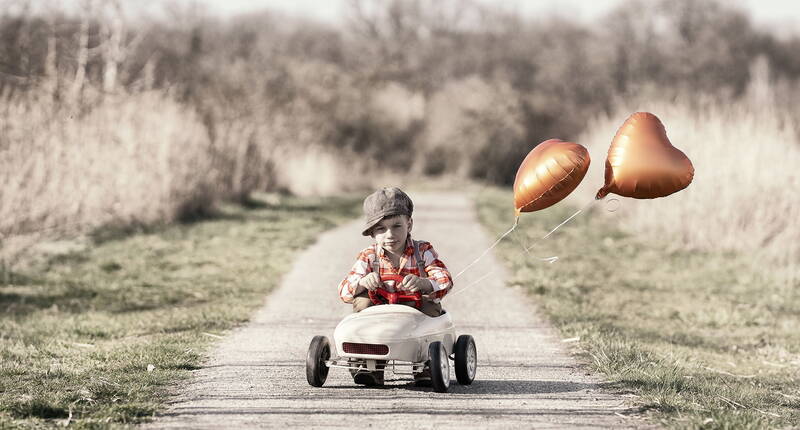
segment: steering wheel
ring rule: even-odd
[[[370,298],[375,305],[386,304],[396,304],[400,302],[411,301],[415,302],[415,307],[419,309],[422,305],[422,296],[420,292],[416,292],[412,293],[408,292],[390,292],[381,287],[373,291],[368,291]],[[381,277],[381,282],[388,281],[388,280],[395,281],[395,285],[398,287],[405,277],[406,276],[394,274],[389,274]]]

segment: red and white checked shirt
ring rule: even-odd
[[[439,258],[437,253],[429,242],[423,241],[417,241],[421,258],[424,262],[425,269],[427,276],[433,287],[433,301],[439,302],[453,286],[452,277],[445,265]],[[340,298],[346,303],[352,303],[354,290],[359,280],[373,271],[373,263],[376,257],[376,245],[374,244],[359,253],[351,270],[338,287]],[[400,260],[399,269],[393,266],[389,258],[385,256],[385,252],[381,252],[379,263],[380,275],[392,274],[405,275],[411,274],[420,276],[413,249],[411,238],[409,237],[405,251]],[[395,286],[393,281],[386,281],[387,289],[392,292]]]

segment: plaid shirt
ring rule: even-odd
[[[420,255],[424,263],[427,276],[433,287],[433,302],[439,302],[453,286],[452,277],[443,262],[439,260],[438,255],[429,242],[417,241]],[[376,245],[374,244],[359,253],[355,263],[348,274],[338,287],[340,298],[346,303],[353,303],[353,293],[359,280],[373,271],[373,263],[376,257]],[[399,270],[393,266],[389,258],[385,256],[385,252],[381,253],[379,263],[380,275],[391,274],[407,275],[411,274],[420,276],[413,250],[412,242],[409,236],[406,248],[400,260]],[[387,289],[393,292],[395,287],[393,281],[386,281]]]

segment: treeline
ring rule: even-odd
[[[109,223],[170,221],[207,208],[217,199],[245,199],[254,190],[282,190],[303,194],[328,193],[350,188],[369,188],[378,173],[449,174],[502,183],[512,182],[519,161],[535,143],[551,137],[575,138],[589,119],[629,97],[705,94],[727,101],[741,96],[748,87],[750,64],[765,57],[781,103],[788,107],[798,94],[800,39],[785,40],[755,28],[746,13],[715,0],[627,1],[596,22],[585,24],[562,17],[525,18],[472,1],[395,0],[350,2],[347,20],[338,27],[289,17],[268,11],[222,20],[195,8],[174,8],[146,17],[125,9],[120,1],[83,1],[77,10],[45,9],[35,2],[6,4],[0,18],[0,84],[4,106],[0,110],[0,233],[6,235],[76,225],[78,230]]]

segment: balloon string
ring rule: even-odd
[[[513,231],[517,227],[518,223],[519,217],[516,217],[514,224],[509,230],[502,235],[488,248],[477,258],[469,264],[463,269],[454,276],[453,279],[457,278],[475,264],[493,249],[499,242]]]
[[[535,246],[542,241],[546,239],[550,236],[560,228],[581,213],[585,211],[600,199],[594,198],[589,202],[555,227],[542,237],[534,242],[533,244],[528,247],[523,245],[523,249],[530,255],[529,250]],[[552,263],[558,260],[558,256],[554,256],[556,257],[540,258],[540,260],[547,261]]]
[[[586,210],[599,199],[594,197],[589,203],[585,205],[546,234],[528,247],[524,243],[520,243],[524,251],[530,256],[551,264],[558,261],[559,257],[555,256],[542,258],[531,255],[530,250],[540,242],[546,239],[561,227],[581,213]],[[515,230],[519,223],[519,216],[517,216],[513,225],[509,230],[504,233],[488,248],[473,261],[455,275],[452,279],[456,279],[478,262],[503,240],[507,236]],[[491,272],[465,287],[459,289],[458,292],[462,291],[474,285],[488,276]]]
[[[486,278],[494,272],[490,271],[475,281],[471,283],[464,287],[459,288],[458,290],[448,295],[448,297],[456,296],[457,295],[469,288],[481,282]]]
[[[521,247],[528,255],[528,256],[551,264],[559,260],[559,256],[545,257],[537,257],[530,253],[529,248],[525,246],[524,241],[520,235],[517,241]]]

